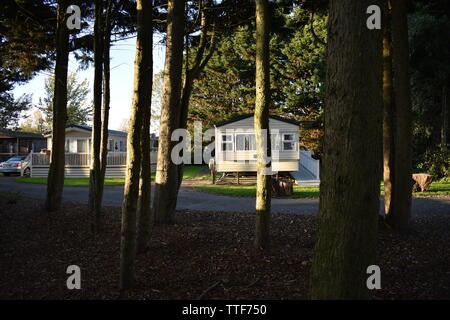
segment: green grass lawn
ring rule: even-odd
[[[194,186],[193,188],[199,191],[215,194],[242,197],[255,197],[256,193],[256,186],[214,185],[208,185],[204,186]],[[450,179],[446,178],[432,183],[428,192],[419,192],[413,193],[413,196],[420,197],[450,195]],[[200,166],[194,165],[187,165],[184,169],[183,179],[209,179],[208,167],[205,165]],[[294,192],[291,198],[318,198],[320,193],[319,187],[308,187],[294,186]],[[89,186],[89,178],[65,178],[65,186]],[[35,178],[19,177],[15,180],[22,183],[45,184],[47,183],[47,178]],[[124,178],[105,178],[105,186],[118,186],[124,184]],[[381,195],[384,195],[384,186],[381,182]],[[155,173],[152,173],[152,181],[155,177]]]
[[[194,186],[194,189],[204,192],[215,194],[232,196],[243,197],[256,197],[256,186],[216,185],[207,185],[205,186]],[[435,196],[450,195],[450,182],[443,180],[432,183],[428,192],[419,192],[413,193],[413,196],[418,197]],[[319,187],[310,187],[294,186],[294,192],[291,198],[318,198],[320,193]],[[381,185],[381,195],[384,195],[384,187],[382,182]]]
[[[450,182],[446,182],[441,180],[442,181],[437,181],[432,183],[428,192],[418,192],[412,194],[415,196],[421,197],[424,196],[433,196],[446,195],[450,195]]]
[[[199,179],[208,179],[210,176],[208,166],[204,165],[187,165],[184,167],[183,174],[183,179],[194,179],[192,178]]]
[[[450,182],[447,177],[442,179],[434,182],[430,185],[429,191],[425,192],[415,192],[414,191],[413,196],[417,197],[438,196],[446,195],[450,195]],[[382,182],[380,186],[381,191],[381,195],[384,195],[384,183]]]
[[[89,184],[89,178],[65,178],[64,181],[64,185],[67,186],[88,186]],[[35,178],[19,177],[14,181],[22,183],[41,184],[47,184],[47,178]],[[105,178],[105,185],[108,186],[116,186],[123,185],[124,183],[124,178]]]
[[[193,188],[199,191],[215,194],[232,196],[247,197],[256,197],[256,186],[249,186],[211,185],[205,186],[194,186]],[[294,192],[291,198],[319,198],[319,187],[310,187],[294,186]]]
[[[199,175],[202,171],[206,171],[208,168],[207,166],[190,166],[185,166],[184,170],[183,179],[202,178],[206,178],[210,175]],[[89,178],[64,178],[64,186],[89,186]],[[43,184],[47,184],[47,178],[37,178],[19,177],[14,181],[22,183]],[[105,178],[105,186],[118,186],[124,184],[124,178]],[[155,177],[155,173],[152,173],[152,181]]]

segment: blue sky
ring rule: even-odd
[[[135,45],[136,37],[118,42],[111,48],[111,94],[110,129],[117,129],[125,119],[129,119],[133,85],[133,67],[135,52]],[[40,97],[44,97],[44,81],[52,71],[40,72],[36,77],[24,85],[18,86],[14,89],[14,94],[16,98],[25,93],[33,95],[33,103],[37,104]],[[160,36],[155,34],[153,51],[154,59],[154,74],[163,69],[165,48],[160,43]],[[92,67],[84,71],[78,70],[78,65],[72,54],[69,63],[69,72],[76,72],[78,80],[88,79],[91,87],[93,86],[94,70]],[[92,89],[89,99],[92,100]]]

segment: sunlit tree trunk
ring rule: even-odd
[[[393,50],[392,45],[391,28],[392,12],[391,0],[386,0],[386,4],[384,9],[383,44],[383,98],[384,102],[383,121],[383,161],[384,195],[385,211],[388,215],[395,211],[394,207],[395,205],[395,195],[395,146],[394,142],[395,134],[395,108],[393,86],[392,53]]]
[[[65,130],[67,114],[67,85],[68,63],[69,53],[68,49],[69,45],[69,36],[68,29],[66,25],[66,13],[68,2],[64,0],[58,1],[57,16],[56,43],[55,85],[54,86],[55,89],[53,101],[52,136],[52,144],[51,161],[49,169],[45,207],[47,211],[56,211],[61,205],[64,182],[65,150]]]
[[[412,119],[410,85],[409,64],[408,24],[407,23],[407,0],[396,0],[392,2],[392,31],[393,53],[392,52],[394,74],[393,81],[395,96],[395,118],[396,122],[395,139],[395,179],[394,196],[395,202],[394,209],[386,218],[389,224],[398,230],[403,230],[407,228],[410,220],[411,212],[412,180]]]
[[[142,116],[143,120],[142,127],[141,149],[142,161],[140,176],[140,187],[138,207],[138,229],[137,242],[138,250],[142,251],[147,248],[150,237],[151,229],[153,220],[151,210],[151,164],[150,153],[151,143],[150,135],[152,84],[153,64],[152,49],[153,43],[152,38],[153,34],[152,29],[152,16],[147,14],[144,20],[143,33],[143,37],[146,41],[143,42],[143,59],[148,68],[146,73],[143,74],[144,78],[142,80],[145,86],[143,89],[146,95],[143,95],[143,112]],[[149,8],[144,11],[152,13],[152,5],[150,0]]]
[[[269,244],[269,231],[271,207],[271,176],[270,174],[271,162],[267,160],[271,157],[269,126],[270,88],[269,39],[270,41],[269,29],[268,0],[256,0],[256,88],[255,107],[254,124],[256,140],[257,164],[256,216],[255,237],[254,245],[258,248],[266,248]]]
[[[383,110],[382,79],[382,30],[369,30],[366,26],[366,20],[368,16],[364,14],[370,5],[383,6],[382,0],[331,0],[328,33],[327,79],[324,140],[321,171],[320,202],[318,218],[318,231],[312,270],[312,285],[311,298],[316,299],[354,299],[365,298],[368,294],[366,269],[375,262],[382,156],[382,114]]]
[[[200,6],[199,8],[201,17],[200,29],[201,29],[200,37],[193,63],[190,66],[188,57],[189,47],[186,42],[186,69],[180,104],[180,123],[179,127],[186,129],[189,111],[189,104],[194,82],[198,77],[207,64],[214,52],[216,41],[216,36],[214,23],[212,20],[211,13],[204,9],[211,5],[211,0],[204,0],[199,2]],[[172,210],[176,208],[177,195],[183,179],[184,164],[177,165],[178,187],[176,190],[175,199]]]
[[[141,144],[143,117],[144,109],[149,107],[149,94],[151,97],[151,91],[146,91],[149,87],[148,79],[151,79],[149,53],[149,39],[148,35],[151,30],[145,30],[151,17],[151,8],[149,0],[137,0],[137,28],[136,55],[134,65],[134,89],[131,112],[130,123],[130,128],[127,140],[127,165],[124,192],[124,198],[122,206],[121,246],[120,257],[120,287],[122,290],[127,289],[133,286],[135,281],[135,260],[137,244],[137,210],[139,194],[141,163]]]
[[[178,171],[177,166],[171,161],[171,152],[175,144],[171,139],[171,135],[175,129],[179,128],[180,114],[180,102],[182,86],[183,46],[183,39],[185,22],[184,13],[185,0],[168,0],[168,5],[166,53],[164,72],[163,95],[161,105],[160,129],[156,177],[155,182],[155,192],[153,210],[154,208],[155,223],[164,224],[169,224],[174,222],[174,217],[177,191],[178,187]]]

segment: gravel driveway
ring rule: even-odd
[[[187,186],[182,186],[179,195],[177,209],[184,210],[216,211],[235,212],[254,212],[255,202],[255,198],[235,197],[216,195],[196,191]],[[291,213],[314,214],[318,211],[318,207],[319,201],[315,199],[272,199],[272,212],[277,213]],[[450,197],[429,197],[427,198],[413,198],[413,214],[417,215],[429,213],[442,214],[446,214],[450,215]],[[14,177],[0,177],[0,192],[17,192],[31,197],[43,199],[46,193],[46,185],[36,184],[16,183]],[[63,194],[63,201],[79,203],[87,203],[88,193],[88,187],[65,187]],[[104,190],[104,205],[109,206],[121,206],[123,195],[123,186],[106,186]],[[381,205],[379,210],[383,210],[383,205]]]

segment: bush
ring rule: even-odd
[[[426,170],[427,172],[435,177],[435,179],[446,178],[444,177],[450,178],[450,153],[448,149],[444,151],[440,148],[435,149],[427,150],[423,156],[421,163],[418,164],[418,169],[422,170]]]

